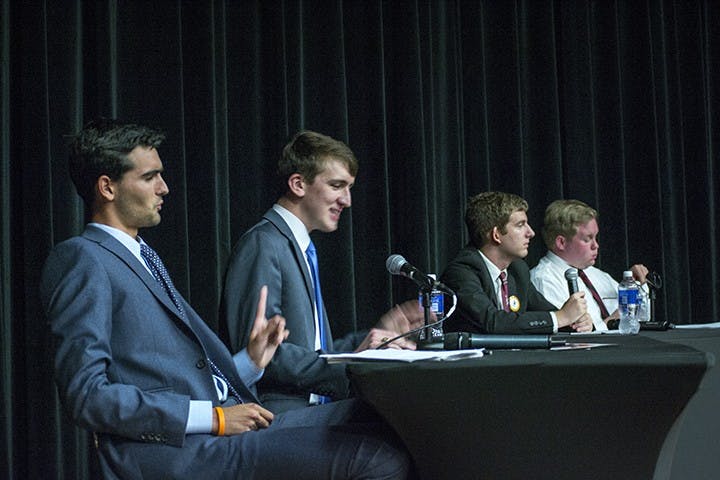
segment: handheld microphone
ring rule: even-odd
[[[578,272],[576,268],[570,268],[566,270],[564,275],[567,281],[568,285],[569,294],[572,295],[579,291],[577,280],[578,276]]]
[[[412,280],[421,288],[431,288],[437,283],[434,279],[408,263],[404,257],[398,254],[391,254],[386,261],[386,267],[390,274],[404,276]]]
[[[566,340],[556,339],[550,335],[542,334],[507,335],[501,334],[476,334],[465,332],[450,332],[444,334],[444,350],[453,350],[483,348],[492,349],[543,349],[566,344]]]

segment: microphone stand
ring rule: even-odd
[[[432,294],[438,284],[436,281],[435,283],[421,287],[420,291],[422,300],[421,302],[424,310],[424,325],[420,337],[416,343],[419,350],[444,350],[444,335],[437,336],[433,334],[433,328],[438,322],[431,318],[432,308]]]
[[[662,281],[660,275],[655,272],[648,273],[646,280],[646,284],[648,285],[650,301],[650,320],[654,322],[658,321],[656,317],[656,307],[655,303],[657,295],[657,291],[662,287]]]
[[[421,291],[422,304],[424,312],[424,323],[425,327],[422,331],[423,333],[418,342],[420,344],[427,344],[432,342],[432,330],[428,327],[431,322],[431,316],[432,298],[431,300],[433,286],[431,285],[421,287],[420,293]]]

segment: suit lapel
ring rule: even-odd
[[[287,239],[292,248],[292,252],[297,266],[303,277],[306,289],[307,298],[312,311],[315,300],[314,289],[311,276],[306,264],[305,252],[303,252],[296,240],[290,228],[285,221],[276,211],[271,208],[264,216],[265,219],[276,227],[281,234]],[[331,352],[333,348],[332,334],[327,313],[324,305],[321,305],[323,316],[324,328],[327,333],[326,337],[327,347]],[[315,334],[314,330],[307,330],[307,341],[314,345],[315,338]]]
[[[301,249],[296,240],[290,228],[281,216],[271,208],[263,217],[275,226],[282,235],[286,237],[291,246],[294,259],[299,269],[302,273],[308,297],[308,301],[312,304],[314,303],[314,293],[312,281],[305,260],[305,254]]]
[[[179,320],[188,330],[199,344],[207,356],[213,360],[228,378],[245,400],[258,402],[256,396],[246,386],[238,376],[236,367],[232,362],[230,354],[224,346],[204,322],[190,306],[187,302],[183,302],[186,310],[186,316],[181,315],[177,308],[160,284],[128,249],[113,237],[102,230],[88,226],[82,236],[95,242],[122,260],[142,281],[157,300],[167,307],[169,311],[173,312],[175,320]]]
[[[479,252],[472,248],[471,255],[472,261],[480,275],[480,279],[484,292],[492,301],[496,308],[502,310],[503,308],[498,302],[495,281],[496,280],[492,279],[486,264]]]
[[[189,326],[186,318],[182,316],[162,286],[127,248],[109,234],[90,225],[83,233],[84,237],[95,242],[122,260],[141,280],[155,297],[159,301],[165,306],[179,319],[184,323]]]

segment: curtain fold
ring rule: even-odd
[[[160,226],[140,233],[162,255],[176,285],[211,327],[219,328],[218,305],[231,246],[277,199],[274,169],[285,141],[299,129],[313,129],[346,141],[361,162],[350,209],[344,212],[337,233],[312,234],[318,249],[328,311],[336,335],[369,327],[392,305],[417,295],[412,283],[389,276],[383,264],[390,253],[400,253],[419,268],[438,274],[467,240],[463,217],[467,197],[488,189],[514,192],[529,200],[529,220],[536,232],[527,261],[532,267],[546,251],[540,235],[545,205],[558,198],[579,198],[596,208],[600,215],[600,266],[617,278],[630,264],[643,262],[665,279],[658,301],[660,315],[678,324],[720,321],[717,291],[720,263],[717,232],[720,173],[717,166],[720,111],[720,5],[708,0],[614,1],[367,0],[161,1],[120,0],[94,1],[0,0],[0,228],[0,387],[3,434],[0,438],[0,478],[96,478],[99,473],[88,435],[71,425],[62,411],[52,380],[52,344],[36,295],[41,266],[53,245],[83,230],[85,212],[66,171],[66,137],[95,116],[117,117],[162,128],[168,135],[160,150],[169,189]]]

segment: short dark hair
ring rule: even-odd
[[[357,174],[358,168],[358,162],[352,150],[343,142],[313,131],[305,130],[295,134],[283,149],[281,160],[278,162],[277,171],[278,182],[281,194],[285,193],[288,188],[287,181],[290,176],[296,173],[300,174],[306,182],[312,183],[317,175],[322,172],[326,165],[328,160],[340,160],[354,178]]]
[[[506,233],[506,227],[513,212],[520,211],[528,211],[528,204],[524,199],[514,194],[499,192],[484,192],[470,198],[466,209],[465,220],[470,240],[473,245],[479,249],[488,241],[490,232],[497,226],[501,233]]]
[[[118,180],[122,178],[123,174],[133,167],[127,156],[135,147],[157,148],[165,138],[165,134],[152,128],[129,123],[123,123],[113,119],[99,118],[87,123],[80,132],[70,138],[69,173],[78,193],[88,208],[92,208],[95,194],[95,183],[100,176],[106,175],[113,180]]]

